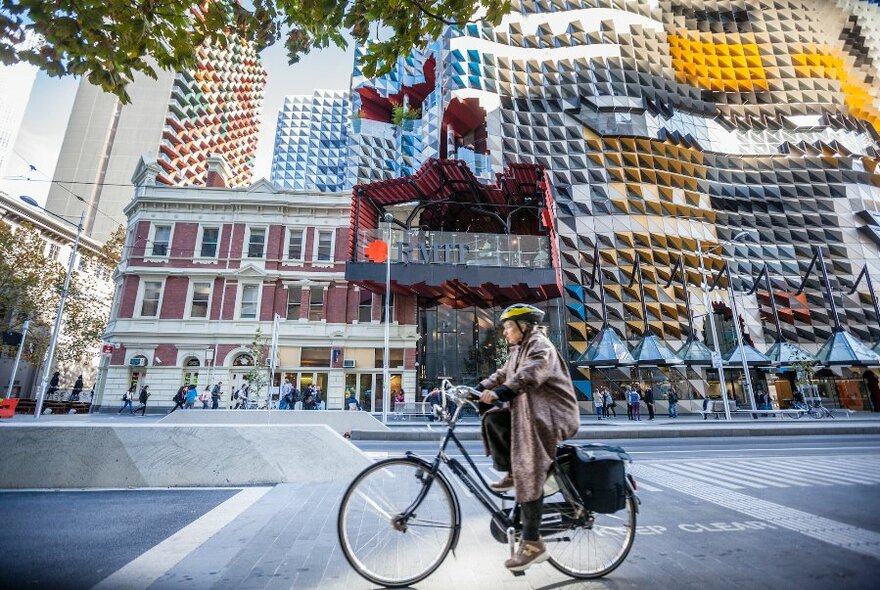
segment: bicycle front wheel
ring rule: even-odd
[[[446,557],[451,548],[458,523],[452,492],[442,478],[432,476],[428,468],[418,461],[402,458],[380,461],[364,470],[352,483],[344,494],[339,511],[337,530],[342,551],[350,564],[361,576],[373,583],[387,587],[405,587],[416,583],[433,573]],[[411,511],[411,517],[404,519],[400,516]]]
[[[556,569],[569,576],[582,579],[599,578],[613,572],[626,558],[634,541],[636,526],[636,498],[632,495],[628,495],[624,509],[612,514],[590,513],[585,522],[575,522],[570,527],[558,529],[554,534],[545,536],[544,540],[550,555],[549,561]]]

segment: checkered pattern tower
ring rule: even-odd
[[[310,95],[287,96],[278,116],[271,172],[271,181],[283,189],[335,192],[351,188],[346,181],[346,167],[348,160],[348,135],[349,107],[348,93],[340,91],[318,90]]]
[[[772,295],[780,309],[783,335],[814,353],[831,334],[834,323],[822,290],[813,282],[802,296],[793,294],[817,246],[824,249],[841,321],[858,337],[873,344],[880,338],[880,325],[864,295],[847,296],[845,288],[865,265],[880,279],[880,101],[880,5],[848,0],[715,0],[514,0],[512,10],[497,27],[483,22],[449,28],[441,39],[411,59],[410,70],[435,59],[434,92],[422,99],[422,121],[434,126],[422,141],[421,152],[462,159],[496,173],[511,161],[543,164],[553,183],[572,360],[583,352],[601,324],[598,292],[590,287],[595,244],[599,246],[610,325],[633,344],[642,335],[644,318],[636,288],[628,286],[636,253],[641,259],[649,327],[675,347],[689,337],[684,294],[678,280],[666,287],[676,260],[683,255],[698,335],[705,333],[696,247],[701,242],[709,272],[730,260],[734,287],[743,294],[746,331],[762,350],[776,339],[769,304]],[[398,174],[394,143],[355,135],[352,174],[357,182]],[[401,93],[401,76],[365,81],[356,70],[352,85],[360,99]],[[765,261],[775,282],[774,292],[745,296]],[[731,245],[729,240],[746,229],[751,238]]]

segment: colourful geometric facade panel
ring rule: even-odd
[[[225,47],[216,47],[206,44],[198,48],[196,67],[191,71],[178,73],[173,83],[167,117],[159,149],[158,162],[164,171],[156,178],[161,182],[174,185],[204,185],[207,177],[206,159],[212,155],[223,155],[230,169],[230,186],[241,186],[250,182],[258,139],[259,121],[267,75],[253,46],[243,43],[231,42]]]

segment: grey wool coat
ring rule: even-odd
[[[516,498],[519,503],[536,500],[542,497],[545,480],[554,460],[557,445],[576,434],[580,424],[579,410],[572,382],[566,364],[546,335],[545,328],[538,326],[529,331],[518,346],[511,347],[508,360],[500,369],[480,383],[488,390],[505,385],[517,394],[510,403],[511,419],[511,472],[515,482]]]

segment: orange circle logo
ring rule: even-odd
[[[365,255],[371,262],[378,263],[384,262],[388,259],[389,253],[389,249],[387,243],[382,240],[374,240],[369,243],[365,249]]]

